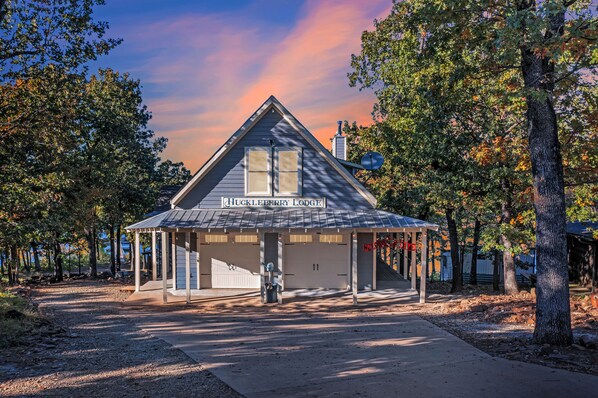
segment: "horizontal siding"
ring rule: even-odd
[[[177,289],[186,289],[186,264],[185,241],[185,233],[176,233],[176,262],[177,266],[176,279],[176,283]],[[191,233],[191,242],[190,249],[191,247],[190,260],[191,288],[193,289],[197,288],[197,237],[195,233]]]
[[[277,147],[303,147],[303,197],[326,197],[328,208],[339,209],[357,209],[372,208],[371,204],[340,174],[291,126],[275,111],[269,111],[235,146],[200,182],[178,205],[182,208],[220,208],[222,196],[241,197],[245,196],[244,187],[244,156],[246,147],[261,146],[268,146],[271,139]]]

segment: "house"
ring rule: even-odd
[[[354,178],[352,169],[360,166],[346,162],[346,139],[339,130],[333,139],[334,156],[272,95],[216,152],[185,185],[171,198],[169,210],[126,227],[135,233],[138,251],[140,233],[152,233],[152,250],[157,248],[157,233],[161,236],[162,267],[164,271],[170,257],[174,266],[173,289],[186,291],[188,303],[193,290],[218,288],[260,289],[265,265],[272,262],[283,295],[286,290],[315,288],[351,290],[356,300],[357,289],[376,287],[376,270],[375,251],[369,250],[378,233],[400,232],[402,239],[424,242],[419,252],[422,265],[427,265],[426,238],[428,229],[437,229],[437,225],[376,209],[376,199]],[[136,291],[140,289],[139,255],[135,255]],[[166,279],[163,278],[164,302],[168,301]],[[421,280],[421,299],[425,300],[425,280]],[[416,263],[416,251],[411,251],[412,261]],[[412,288],[417,285],[412,277]]]
[[[589,287],[594,291],[598,281],[598,276],[596,270],[598,262],[597,257],[598,241],[594,236],[594,231],[598,230],[598,222],[567,222],[567,238],[568,254],[569,276],[570,281],[584,287]]]

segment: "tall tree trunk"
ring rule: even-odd
[[[453,209],[446,209],[446,216],[448,228],[450,247],[452,266],[452,280],[451,293],[460,292],[463,288],[461,271],[462,271],[460,260],[457,228],[455,220],[453,216],[454,212]]]
[[[18,275],[16,270],[18,266],[17,252],[17,248],[15,244],[10,247],[10,259],[7,263],[8,269],[9,284],[12,285],[18,283]]]
[[[60,244],[58,237],[60,236],[56,233],[54,245],[54,276],[56,281],[59,282],[63,281],[63,269],[62,252]]]
[[[6,260],[5,253],[4,251],[0,251],[0,276],[6,275],[5,274],[5,266]]]
[[[501,235],[501,243],[504,248],[503,255],[503,266],[504,288],[505,294],[510,295],[517,294],[519,291],[517,282],[516,277],[516,270],[514,258],[512,250],[512,242],[505,235]]]
[[[436,273],[436,266],[435,268],[436,262],[436,254],[435,237],[433,233],[431,233],[430,236],[430,247],[432,260],[431,271],[431,279]]]
[[[479,245],[480,232],[481,228],[481,224],[477,216],[475,219],[473,235],[473,241],[471,262],[470,277],[470,284],[477,285],[477,265]]]
[[[97,276],[97,268],[96,245],[96,231],[94,226],[90,230],[87,235],[89,254],[90,276],[95,277]]]
[[[495,249],[493,255],[494,253],[493,264],[493,280],[492,278],[493,291],[499,291],[500,277],[500,264],[502,257],[500,254],[499,250]]]
[[[121,228],[120,224],[118,224],[116,230],[116,260],[117,268],[120,272],[121,268],[121,239],[122,237],[121,232]]]
[[[510,295],[517,294],[519,291],[516,278],[516,271],[513,253],[513,246],[509,236],[505,233],[501,233],[500,238],[501,244],[503,247],[503,266],[504,288],[505,294]],[[511,191],[508,183],[505,179],[503,182],[503,190],[506,194],[505,199],[502,204],[502,209],[501,222],[508,226],[512,220],[511,197]]]
[[[29,274],[31,271],[31,262],[30,251],[28,250],[23,250],[23,253],[25,261],[26,266],[26,270]]]
[[[34,261],[35,269],[37,272],[41,272],[41,266],[38,249],[37,245],[35,242],[31,242],[31,248],[33,251],[33,257]]]
[[[48,264],[48,270],[52,269],[53,268],[52,257],[52,250],[53,250],[50,245],[46,245],[45,248],[45,256],[47,260]]]
[[[96,263],[102,260],[100,242],[99,233],[100,232],[95,229],[94,228],[95,234],[96,253]]]
[[[115,245],[115,241],[114,226],[110,224],[109,228],[110,250],[110,256],[111,272],[113,276],[115,275],[116,271],[116,260]]]
[[[566,210],[562,159],[557,127],[557,118],[554,108],[553,94],[555,77],[555,66],[548,55],[540,55],[532,48],[522,45],[522,71],[525,87],[529,92],[526,98],[527,108],[527,124],[534,193],[534,205],[536,217],[537,289],[536,321],[534,335],[535,342],[559,345],[570,345],[572,341],[566,238]],[[547,41],[556,36],[562,36],[565,23],[565,10],[561,10],[548,16],[550,25],[545,34]],[[522,1],[519,6],[523,11],[535,6],[535,2]]]

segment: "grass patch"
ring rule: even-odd
[[[36,309],[32,307],[26,299],[4,290],[0,289],[0,348],[5,348],[14,345],[22,343],[26,337],[30,335],[40,324],[41,318]]]

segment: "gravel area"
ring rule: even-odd
[[[33,300],[39,304],[40,311],[55,324],[55,333],[31,336],[25,344],[0,352],[0,396],[7,397],[191,397],[240,397],[240,395],[180,351],[140,330],[126,317],[120,303],[129,295],[120,283],[101,280],[79,280],[35,288],[32,294]]]

